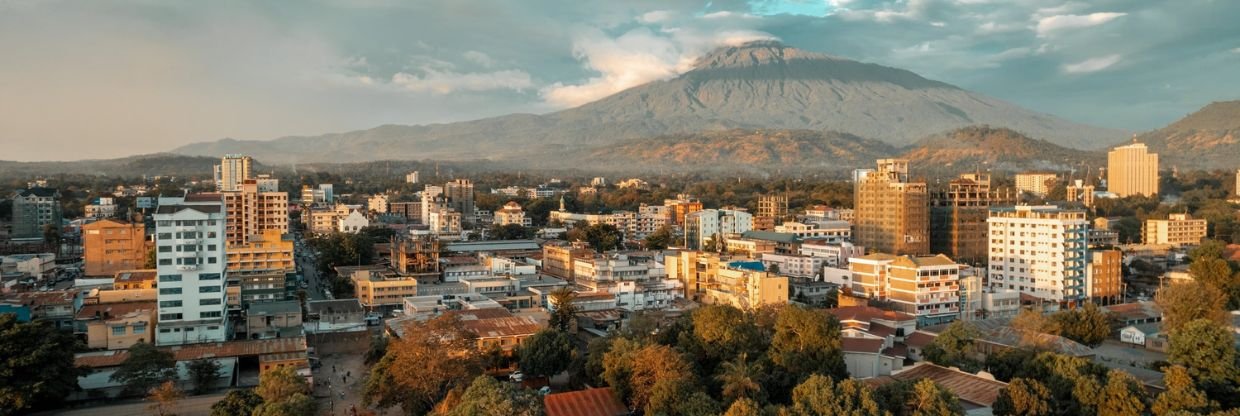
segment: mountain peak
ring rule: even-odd
[[[1214,130],[1240,130],[1240,119],[1236,116],[1240,115],[1240,100],[1235,101],[1223,101],[1213,102],[1173,123],[1165,129],[1182,131],[1193,130],[1203,131]]]
[[[694,69],[738,68],[772,64],[784,64],[791,60],[802,59],[840,59],[824,54],[806,51],[787,46],[777,40],[756,40],[737,45],[725,46],[716,49],[698,59],[694,65]]]

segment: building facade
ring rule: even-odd
[[[975,265],[984,264],[988,257],[988,225],[989,207],[1015,205],[1017,194],[1008,190],[992,190],[990,173],[972,173],[961,175],[956,179],[950,181],[947,188],[932,195],[930,205],[930,252],[938,254],[943,254],[957,261]]]
[[[927,186],[924,181],[909,181],[908,161],[901,159],[880,159],[877,170],[859,175],[855,194],[854,242],[876,251],[897,254],[926,254],[930,252],[928,231],[929,223]]]
[[[214,166],[214,174],[215,186],[217,191],[226,192],[238,191],[245,179],[251,178],[253,161],[251,157],[237,154],[231,154],[221,158],[221,164]]]
[[[1169,214],[1168,219],[1148,219],[1144,222],[1142,232],[1144,245],[1169,245],[1174,246],[1197,245],[1207,236],[1208,224],[1207,219],[1195,219],[1188,213]]]
[[[1159,193],[1159,159],[1158,154],[1150,153],[1145,143],[1135,143],[1117,147],[1108,153],[1107,190],[1121,198],[1136,195],[1152,196]]]
[[[120,271],[140,269],[144,267],[151,246],[147,242],[144,224],[110,219],[105,219],[82,226],[84,273],[88,276],[111,276]]]
[[[943,324],[958,319],[961,312],[960,266],[945,255],[940,254],[935,256],[900,256],[887,263],[886,300],[891,302],[895,310],[916,316],[919,326]]]
[[[156,230],[158,286],[158,331],[155,342],[159,345],[175,345],[223,341],[227,339],[228,325],[225,314],[226,248],[226,219],[224,201],[217,196],[213,198],[201,196],[197,198],[160,198],[159,207],[155,213]]]
[[[752,230],[753,224],[753,216],[743,211],[723,209],[710,209],[695,212],[686,216],[685,235],[687,248],[695,250],[702,250],[712,241],[718,246],[724,246],[724,240],[728,235],[739,234]]]
[[[1122,281],[1123,253],[1118,250],[1099,250],[1090,252],[1090,262],[1087,266],[1087,285],[1089,296],[1094,302],[1104,304],[1114,304],[1122,302]]]
[[[1040,197],[1046,196],[1050,191],[1053,184],[1059,181],[1058,175],[1054,173],[1044,172],[1027,172],[1025,173],[1019,173],[1015,175],[1016,188],[1018,192],[1028,193],[1035,196]]]
[[[988,221],[990,238],[989,249],[989,287],[994,290],[1013,290],[1045,300],[1069,304],[1082,301],[1087,297],[1086,274],[1089,223],[1084,210],[1059,208],[1054,206],[1033,206],[1022,205],[1014,207],[991,208]]]
[[[511,225],[518,225],[527,227],[531,225],[530,219],[526,217],[522,207],[516,201],[510,201],[504,205],[501,209],[495,211],[493,217],[494,221],[494,225],[500,226]]]
[[[56,189],[39,187],[17,191],[12,201],[12,231],[11,238],[15,240],[42,240],[44,236],[44,229],[48,226],[55,227],[59,232],[62,222],[62,209],[60,203],[60,194]]]

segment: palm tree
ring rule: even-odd
[[[752,364],[747,361],[747,353],[742,352],[736,359],[721,364],[715,379],[722,384],[722,394],[724,399],[730,402],[742,398],[748,398],[756,401],[761,391],[761,387],[756,378],[761,374],[761,366],[757,364]]]
[[[550,303],[555,305],[555,309],[552,311],[549,324],[552,327],[560,331],[567,331],[571,328],[577,312],[577,307],[573,302],[577,295],[570,287],[563,287],[550,292]]]

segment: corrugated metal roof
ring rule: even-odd
[[[547,416],[623,416],[629,414],[629,410],[612,392],[611,388],[594,388],[577,391],[551,394],[544,397],[545,412]]]
[[[1000,390],[1008,384],[961,371],[943,367],[927,362],[923,362],[892,375],[894,379],[911,381],[923,378],[929,379],[958,396],[961,400],[981,406],[991,407],[998,396]]]

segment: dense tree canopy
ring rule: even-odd
[[[974,349],[974,341],[981,335],[973,325],[963,321],[954,321],[928,345],[924,348],[923,355],[927,361],[944,366],[954,366],[969,371],[974,371],[981,365],[972,357]]]
[[[438,406],[448,410],[442,416],[539,416],[543,414],[542,399],[536,392],[498,381],[493,377],[483,375],[476,377],[460,396],[452,406]]]
[[[403,337],[390,343],[384,357],[372,367],[363,389],[363,402],[384,409],[399,404],[404,411],[418,414],[427,412],[451,390],[466,387],[482,370],[476,336],[462,327],[457,318],[451,315],[445,315],[423,322],[412,322],[405,328]]]
[[[57,329],[47,322],[18,323],[15,314],[0,314],[0,415],[7,415],[53,403],[57,403],[78,388],[77,377],[86,373],[74,366],[74,353],[78,347],[76,339],[69,333]]]
[[[566,332],[550,329],[544,329],[524,340],[518,350],[518,365],[523,372],[529,375],[537,377],[550,377],[558,374],[567,369],[574,356],[575,348],[572,340]]]
[[[1051,403],[1049,399],[1050,391],[1041,383],[1035,380],[1020,378],[1012,380],[1007,387],[1001,389],[997,399],[993,406],[995,416],[1047,416],[1052,415]]]
[[[128,349],[128,357],[122,363],[115,373],[110,376],[111,380],[123,383],[130,392],[146,392],[168,380],[172,380],[176,375],[176,362],[172,353],[160,350],[151,344],[140,342]]]

